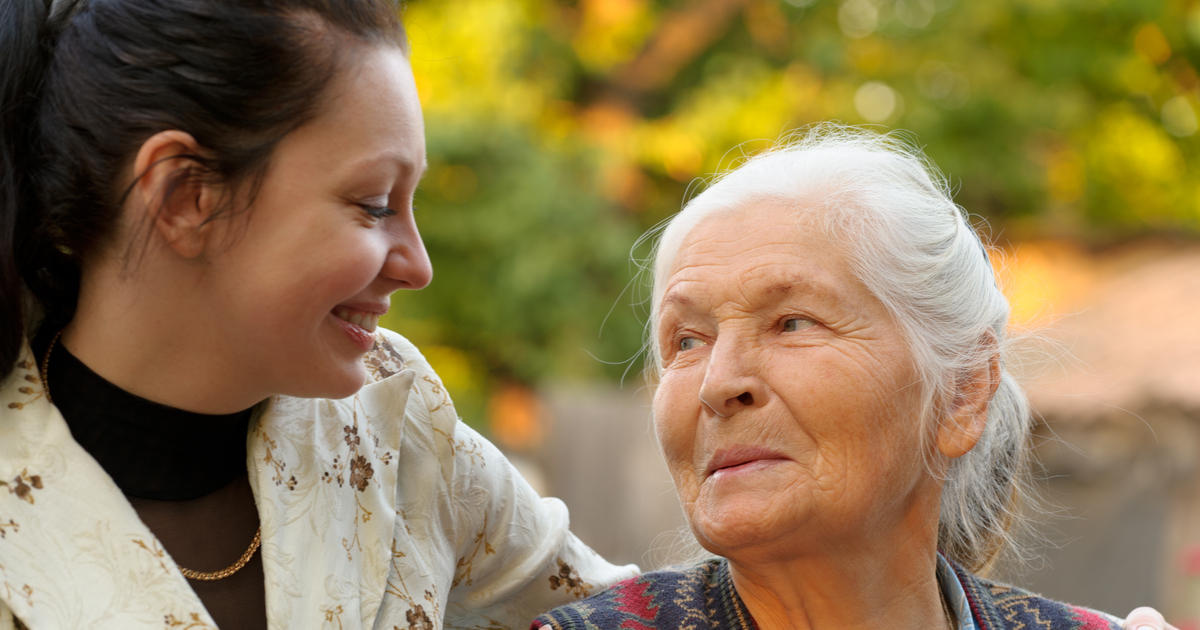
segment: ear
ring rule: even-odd
[[[136,206],[145,212],[154,232],[160,235],[169,247],[184,258],[195,258],[204,252],[210,235],[207,222],[215,208],[216,191],[201,179],[193,176],[199,166],[187,157],[201,154],[202,149],[190,134],[177,130],[168,130],[152,135],[140,148],[133,164],[135,180],[129,196]]]
[[[950,458],[959,458],[974,448],[986,428],[989,404],[1000,384],[1001,372],[997,338],[990,329],[980,341],[981,348],[988,353],[988,360],[972,372],[964,375],[958,381],[953,410],[937,430],[937,445],[940,452]]]

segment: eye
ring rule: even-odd
[[[805,329],[816,324],[811,319],[798,317],[787,318],[783,323],[783,332],[793,332]]]
[[[386,206],[379,206],[367,204],[359,204],[364,211],[373,218],[380,219],[396,215],[398,213],[391,208]]]
[[[686,351],[694,349],[707,344],[703,341],[697,338],[691,337],[685,337],[679,340],[679,351]]]

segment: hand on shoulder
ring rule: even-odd
[[[1130,612],[1124,623],[1125,630],[1179,630],[1176,627],[1166,622],[1162,615],[1155,608],[1145,607],[1140,607]]]

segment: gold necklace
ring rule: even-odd
[[[222,570],[211,572],[200,572],[185,568],[181,565],[176,565],[180,571],[186,578],[199,581],[214,581],[226,578],[236,573],[246,565],[261,545],[261,525],[257,531],[249,547],[234,564]],[[50,393],[48,381],[48,367],[51,353],[64,329],[60,329],[51,340],[40,366],[43,387],[47,402],[53,403]]]
[[[244,567],[259,548],[261,541],[261,527],[258,528],[250,546],[234,564],[227,568],[219,571],[204,573],[191,570],[176,564],[183,575],[189,579],[201,581],[214,581],[226,578],[236,573]]]

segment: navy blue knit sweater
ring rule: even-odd
[[[733,586],[727,561],[715,559],[687,569],[658,571],[624,581],[599,594],[555,609],[535,619],[531,629],[576,630],[664,630],[689,629],[756,630],[757,626]],[[953,565],[966,594],[978,630],[1121,630],[1116,621],[1094,611],[1046,599],[1013,587],[980,579]]]

